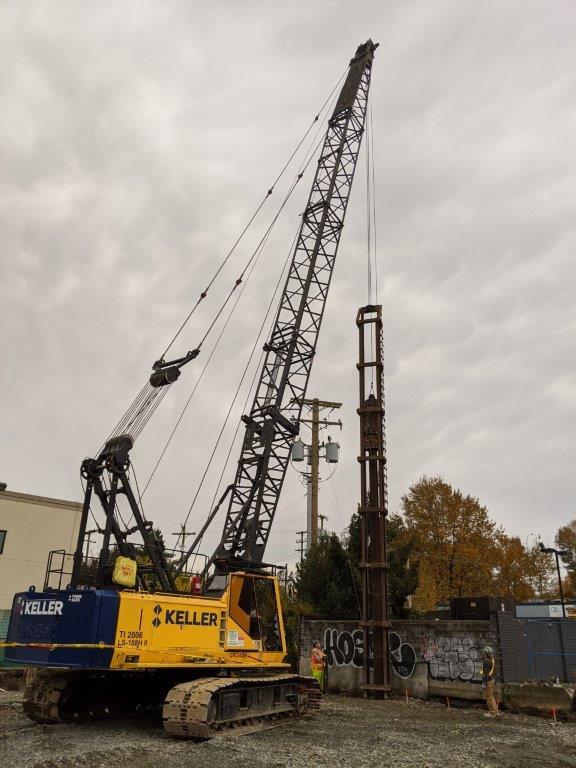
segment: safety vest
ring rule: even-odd
[[[489,671],[487,675],[487,679],[494,676],[495,668],[496,665],[495,658],[491,658],[491,666]],[[481,674],[484,675],[484,671],[483,668]]]
[[[324,668],[324,664],[323,655],[322,651],[313,648],[311,656],[311,669],[317,669],[321,670]]]

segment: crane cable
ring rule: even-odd
[[[205,480],[215,454],[218,448],[224,432],[251,363],[269,315],[284,274],[289,264],[293,249],[298,233],[296,233],[293,241],[285,261],[280,275],[276,283],[274,291],[267,307],[265,315],[238,384],[207,463],[183,524],[186,525]],[[215,501],[227,463],[226,460],[214,497]],[[255,374],[247,397],[249,397],[257,374],[260,366],[255,367]],[[233,439],[232,445],[236,438],[241,422],[239,419]],[[264,355],[263,351],[259,362],[261,362]],[[227,459],[232,449],[231,445]]]
[[[345,552],[350,572],[351,579],[357,603],[358,606],[359,616],[362,616],[362,609],[356,583],[356,578],[352,564],[350,554],[346,546]],[[333,480],[331,480],[331,484],[335,502],[342,531],[344,527],[340,511],[340,507]]]
[[[368,105],[366,124],[366,140],[365,144],[366,160],[366,242],[367,264],[367,293],[368,305],[378,304],[379,298],[378,273],[377,241],[376,205],[374,154],[374,140],[372,98],[370,93]],[[373,393],[375,370],[372,366],[370,370],[371,382],[371,390]],[[370,333],[370,351],[371,359],[374,359],[373,337]],[[372,278],[374,274],[374,287]]]
[[[371,92],[369,99],[370,138],[371,148],[372,174],[372,207],[373,229],[374,268],[375,276],[375,303],[379,303],[378,263],[377,219],[376,212],[376,194],[375,173],[374,150],[373,106],[373,97]]]
[[[264,249],[267,240],[281,212],[298,183],[306,171],[320,144],[318,140],[319,126],[299,168],[298,173],[289,190],[273,221],[264,234],[246,265],[242,274],[249,268],[248,276],[241,289],[211,350],[207,360],[186,402],[183,407],[141,493],[135,475],[140,510],[144,516],[142,499],[158,469],[181,423],[187,409],[213,357],[236,308],[244,290]],[[207,464],[183,525],[186,525],[210,467],[213,458],[218,447],[256,348],[296,243],[299,231],[298,227],[289,249],[257,337],[239,384]],[[136,420],[131,433],[134,438],[140,433],[162,400],[170,386],[161,389],[162,397],[148,402],[155,406],[147,415],[145,422],[140,418]],[[241,422],[239,421],[235,430],[211,505],[213,507],[236,439]],[[146,403],[145,386],[129,410],[129,414],[138,413],[138,403]],[[221,314],[234,290],[241,281],[237,281],[202,340],[203,342]],[[245,410],[264,354],[256,367],[253,379],[244,406]],[[121,434],[122,425],[118,424],[114,434]]]
[[[257,262],[261,254],[265,244],[280,215],[293,193],[297,185],[302,179],[323,139],[316,143],[316,139],[321,128],[321,125],[316,133],[306,154],[290,187],[270,224],[261,238],[236,281],[235,281],[217,313],[205,332],[200,342],[196,348],[200,349],[235,291],[242,282],[245,274],[252,264]]]
[[[300,227],[298,227],[289,250],[281,273],[275,287],[273,295],[270,301],[263,321],[243,373],[216,441],[199,483],[185,519],[183,525],[187,524],[210,467],[212,461],[220,442],[227,423],[248,369],[279,287],[288,266],[299,235]],[[239,420],[229,446],[228,452],[209,508],[212,510],[219,492],[224,475],[242,422]],[[305,171],[320,145],[324,140],[324,134],[317,143],[316,141],[322,126],[319,126],[307,154],[302,162],[300,169]],[[245,411],[256,381],[257,375],[263,361],[265,352],[261,353],[260,359],[255,369],[252,381],[243,407]],[[197,544],[201,545],[202,537]]]
[[[228,450],[209,508],[210,510],[214,510],[217,497],[219,493],[224,475],[227,469],[229,460],[242,422],[238,420],[232,439],[230,442]],[[249,401],[256,382],[258,372],[263,361],[264,355],[263,351],[255,368],[253,376],[242,410],[245,411]],[[187,522],[206,474],[207,468],[202,478],[201,483],[190,507],[186,518]],[[198,549],[194,554],[194,559],[191,568],[194,568],[201,544],[203,539],[203,534],[198,541]]]
[[[369,122],[366,120],[366,140],[365,144],[366,164],[366,225],[367,281],[367,302],[370,306],[373,302],[372,281],[372,251],[371,228],[372,219],[371,208],[371,171],[370,142],[370,133]]]
[[[290,247],[280,275],[276,284],[256,339],[227,413],[207,463],[204,470],[187,514],[182,525],[187,524],[208,472],[214,456],[217,450],[252,359],[284,275],[288,266],[299,236],[300,226],[298,226]],[[323,134],[317,142],[317,138],[322,126],[319,126],[311,143],[310,148],[300,166],[297,181],[302,177],[324,139]],[[240,426],[242,422],[239,420],[237,424],[219,480],[210,507],[212,509],[216,500]],[[243,409],[245,410],[264,356],[263,352],[255,369],[253,379]],[[182,421],[180,417],[178,424]]]
[[[272,230],[296,186],[303,176],[323,139],[317,143],[318,134],[323,128],[320,118],[347,73],[346,69],[340,77],[307,130],[277,176],[272,185],[236,241],[212,277],[206,289],[193,307],[168,345],[163,355],[167,353],[226,264],[239,243],[308,136],[314,125],[318,125],[310,146],[301,163],[299,170],[275,216],[244,267],[240,276],[235,282],[213,320],[209,325],[198,346],[202,345],[215,325],[238,286],[242,283],[245,272],[249,270],[248,277],[231,310],[212,349],[208,359],[149,477],[142,493],[137,487],[140,510],[144,515],[142,499],[167,450],[181,422],[185,412],[212,358]],[[129,432],[134,440],[139,436],[170,388],[171,384],[156,389],[146,382],[124,415],[117,423],[108,439]],[[254,353],[294,247],[298,234],[298,229],[288,254],[255,343],[204,473],[185,520],[186,525],[224,431]],[[240,425],[239,421],[234,434],[212,503],[213,507]],[[245,409],[256,379],[256,375],[262,360],[263,354],[256,369],[246,401]]]
[[[166,395],[172,384],[168,384],[162,387],[153,387],[148,381],[135,399],[124,416],[116,426],[108,440],[128,432],[134,441],[139,436]],[[248,279],[263,250],[264,246],[280,215],[302,177],[304,172],[299,172],[290,187],[270,224],[247,261],[240,275],[235,281],[215,315],[205,331],[196,349],[200,349],[217,323],[224,310],[238,287],[242,284],[247,271],[249,270]]]
[[[233,285],[216,315],[205,332],[197,349],[201,347],[237,288],[242,282],[244,274],[258,254],[275,224],[281,212],[290,198],[296,186],[301,179],[313,156],[315,140],[322,126],[320,118],[347,72],[344,72],[341,76],[303,136],[276,178],[272,186],[235,243],[219,266],[208,284],[208,288],[213,284],[259,211],[305,141],[314,125],[318,123],[318,127],[310,148],[301,164],[299,172],[291,185],[271,223],[253,252],[239,277]],[[171,384],[160,387],[154,387],[147,381],[108,437],[106,442],[122,434],[129,433],[135,442],[167,393]],[[207,292],[206,288],[168,345],[162,356],[167,353],[193,314],[196,308]],[[99,454],[104,446],[100,446]]]
[[[164,358],[194,313],[201,302],[206,297],[209,290],[234,252],[247,231],[262,208],[268,199],[272,194],[276,185],[282,177],[302,145],[315,124],[319,121],[320,117],[328,103],[346,75],[347,69],[340,77],[337,82],[308,127],[297,145],[247,222],[237,239],[220,264],[210,280],[207,286],[200,294],[196,302],[193,306],[168,344],[160,358]]]
[[[205,333],[198,347],[200,348],[215,325],[237,287],[242,283],[242,288],[236,299],[210,352],[207,360],[177,420],[145,484],[142,496],[145,494],[178,428],[203,376],[207,369],[230,321],[245,288],[264,249],[268,238],[282,211],[298,183],[304,175],[314,156],[319,146],[318,135],[321,129],[319,126],[301,164],[297,174],[290,188],[270,225],[260,240],[252,255],[246,264],[240,276],[236,281]],[[289,251],[280,278],[281,279],[296,242],[298,234],[297,230]],[[248,277],[243,283],[243,276],[249,268]],[[272,301],[275,296],[278,288],[277,284]],[[202,482],[208,470],[208,466],[203,476]],[[194,502],[201,487],[199,486]],[[270,306],[265,317],[265,323]],[[168,386],[162,389],[167,390]]]
[[[228,326],[257,262],[257,259],[251,267],[248,277],[237,297],[222,327],[218,336],[211,349],[205,364],[201,371],[199,376],[195,383],[189,396],[185,403],[167,440],[146,482],[142,495],[144,495],[158,468],[172,440],[199,385],[211,361]],[[263,242],[260,252],[262,252],[265,241]]]

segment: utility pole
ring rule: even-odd
[[[332,426],[342,427],[342,420],[332,421],[321,417],[324,410],[334,411],[342,407],[342,403],[321,400],[317,398],[312,399],[301,399],[297,402],[309,408],[311,418],[301,418],[300,422],[309,425],[311,430],[311,442],[308,453],[310,468],[307,485],[307,550],[318,543],[319,520],[318,504],[319,488],[320,433],[321,428]],[[330,458],[326,455],[327,460],[334,464],[337,459]]]
[[[182,543],[182,550],[185,550],[185,542],[187,538],[196,534],[196,531],[190,531],[186,529],[185,523],[180,525],[180,532],[172,532],[172,536],[177,536],[176,545],[177,549],[180,539]]]
[[[88,564],[90,554],[90,548],[92,541],[92,535],[100,532],[96,529],[92,529],[94,530],[89,530],[85,532],[86,540],[86,553],[85,558]]]
[[[297,542],[297,547],[296,552],[299,552],[300,556],[300,563],[303,563],[305,545],[304,547],[304,537],[306,533],[304,530],[296,532],[299,538]]]
[[[324,531],[324,523],[328,518],[328,516],[320,514],[318,515],[320,522],[320,532],[323,533]]]

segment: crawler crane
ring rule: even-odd
[[[6,660],[32,667],[23,708],[34,721],[48,723],[161,706],[165,730],[173,736],[209,738],[228,727],[258,724],[311,711],[317,706],[318,692],[312,679],[289,672],[278,581],[263,561],[306,392],[365,125],[371,71],[376,44],[369,40],[358,48],[346,72],[327,129],[270,337],[264,346],[265,353],[250,412],[243,417],[244,436],[235,476],[206,523],[225,505],[226,513],[222,540],[206,564],[201,590],[190,590],[184,567],[198,545],[199,536],[176,564],[143,513],[132,480],[130,450],[164,392],[177,380],[183,367],[200,354],[198,349],[170,361],[164,355],[154,363],[151,378],[97,455],[82,462],[85,496],[69,585],[58,589],[29,590],[15,596],[6,645]],[[92,585],[88,585],[85,556],[88,519],[92,505],[100,508],[102,545]],[[135,526],[127,528],[118,513],[118,502],[128,505]],[[128,538],[136,533],[142,539],[138,549]]]

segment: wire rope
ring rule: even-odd
[[[298,236],[297,232],[289,250],[279,277],[276,283],[273,294],[268,304],[264,318],[261,324],[255,341],[230,405],[214,446],[187,514],[184,523],[186,525],[204,482],[230,416],[254,355],[269,315],[283,277],[290,262],[291,257],[294,244]],[[241,422],[238,422],[237,428],[233,440],[234,442]],[[258,374],[259,366],[255,369],[255,376]],[[213,499],[215,500],[218,491],[218,487]]]
[[[367,120],[366,127],[366,140],[365,144],[366,166],[366,236],[367,258],[367,285],[368,303],[370,306],[373,302],[372,289],[372,255],[371,232],[371,175],[370,140],[369,142],[370,134],[369,123]]]
[[[371,162],[370,141],[371,133],[369,121],[366,121],[366,139],[365,144],[366,166],[366,236],[367,258],[367,283],[368,305],[373,305],[372,278],[372,231],[371,178]],[[372,393],[374,390],[374,366],[370,366],[369,372],[370,378],[370,387]],[[370,337],[370,359],[374,361],[374,353],[373,336],[371,332]]]
[[[238,420],[232,439],[230,442],[227,454],[219,477],[218,482],[211,501],[210,509],[214,509],[214,506],[221,487],[223,478],[227,469],[228,465],[237,437],[242,421]],[[246,409],[256,382],[257,374],[262,364],[265,352],[262,352],[257,365],[256,365],[253,377],[242,410],[245,411]],[[194,554],[193,567],[195,564],[204,535],[198,541],[198,551]],[[190,514],[194,503],[193,501],[186,520],[188,520]]]
[[[257,259],[252,265],[247,279],[236,299],[228,315],[212,348],[204,366],[200,373],[188,398],[164,446],[148,479],[144,488],[143,495],[146,491],[158,468],[176,432],[205,373],[228,326],[236,308],[248,283],[250,277],[256,265]],[[261,241],[260,256],[266,241]],[[269,229],[266,238],[271,233]]]
[[[346,556],[350,571],[351,577],[360,617],[362,616],[362,610],[357,588],[356,584],[356,580],[348,548],[345,548]],[[337,511],[341,527],[343,530],[343,523],[341,515],[337,496],[333,481],[332,479],[331,484],[332,488]]]
[[[378,261],[377,226],[377,217],[375,173],[374,150],[374,138],[373,115],[373,97],[370,95],[369,106],[370,130],[371,151],[372,169],[372,202],[373,234],[374,265],[375,279],[375,304],[379,303]]]
[[[234,252],[256,217],[266,202],[273,192],[276,185],[279,182],[315,124],[319,121],[322,114],[326,106],[347,73],[347,69],[340,77],[337,82],[308,127],[300,140],[261,201],[257,206],[250,218],[231,248],[225,256],[210,280],[207,286],[201,293],[190,311],[185,318],[172,338],[160,358],[164,358],[187,324],[201,302],[206,296],[211,287]]]
[[[171,383],[161,388],[154,387],[148,382],[142,389],[108,438],[109,440],[122,434],[129,433],[135,442],[166,395]],[[318,130],[313,139],[312,146],[302,162],[298,172],[276,213],[271,223],[266,230],[245,265],[240,275],[236,280],[214,318],[206,330],[197,348],[200,349],[217,322],[238,286],[242,284],[245,273],[260,257],[263,248],[281,213],[294,191],[298,183],[302,179],[319,145],[314,144]]]
[[[320,118],[346,74],[346,69],[334,86],[318,112],[243,229],[192,308],[173,336],[161,357],[166,355],[229,260],[256,217],[310,134],[314,125],[319,123],[309,148],[301,162],[298,174],[290,186],[275,216],[263,235],[203,336],[198,349],[202,346],[219,319],[232,296],[248,271],[248,277],[226,320],[207,361],[177,422],[141,494],[135,471],[134,476],[137,489],[140,508],[144,517],[142,498],[164,455],[168,446],[174,435],[223,334],[230,320],[245,287],[260,257],[266,242],[281,213],[317,150],[316,140],[322,128]],[[158,388],[147,382],[138,393],[109,436],[108,440],[128,432],[134,440],[138,437],[167,393],[171,384]],[[251,362],[257,345],[265,325],[297,239],[297,233],[287,257],[241,379],[192,503],[187,514],[185,524],[188,520],[224,431]],[[213,504],[218,492],[240,425],[239,421],[214,496]],[[262,355],[248,393],[247,401],[256,380],[256,376],[262,360]],[[126,530],[126,525],[116,502],[115,511]],[[90,513],[97,527],[96,517],[90,507]],[[104,482],[105,493],[109,492]]]
[[[216,449],[220,441],[229,416],[248,368],[272,305],[293,251],[297,243],[300,227],[298,228],[289,251],[280,277],[275,287],[274,293],[270,302],[262,325],[246,366],[243,372],[240,384],[236,392],[222,428],[219,434],[214,448],[205,469],[183,524],[186,525],[205,479]],[[320,145],[324,140],[324,133],[318,142],[316,140],[322,127],[320,125],[313,139],[309,150],[301,164],[297,178],[301,178],[312,159],[315,155]],[[242,422],[238,421],[214,494],[210,508],[213,508],[220,489],[223,477]],[[263,352],[254,373],[253,379],[244,406],[245,411],[248,402],[264,357]],[[198,546],[202,543],[202,537],[199,541]]]
[[[253,262],[257,261],[261,254],[263,248],[282,211],[293,193],[296,186],[304,174],[299,173],[289,189],[271,223],[263,235],[244,267],[240,275],[236,280],[215,316],[202,337],[200,342],[197,346],[197,350],[201,348],[209,334],[215,325],[238,286],[242,284],[245,273],[250,267]]]
[[[255,249],[245,265],[240,276],[236,281],[213,320],[208,327],[197,348],[200,349],[210,332],[215,326],[218,320],[237,287],[242,284],[242,288],[231,310],[203,368],[182,411],[177,420],[144,488],[144,494],[155,474],[168,448],[196,391],[198,385],[206,370],[238,304],[240,298],[264,249],[267,241],[281,213],[292,194],[298,182],[302,179],[318,148],[319,143],[317,140],[318,130],[312,140],[311,146],[301,164],[294,180],[271,223],[261,238]],[[298,233],[297,231],[293,241],[282,271],[281,276],[283,275],[288,261],[296,244]],[[242,281],[248,268],[250,270],[246,282]],[[273,299],[276,295],[278,286],[277,283]],[[149,420],[152,414],[150,412],[145,423]],[[158,407],[160,400],[154,406],[154,410]],[[269,306],[264,322],[269,312]],[[139,435],[143,427],[138,430]],[[164,387],[165,392],[169,387]]]

